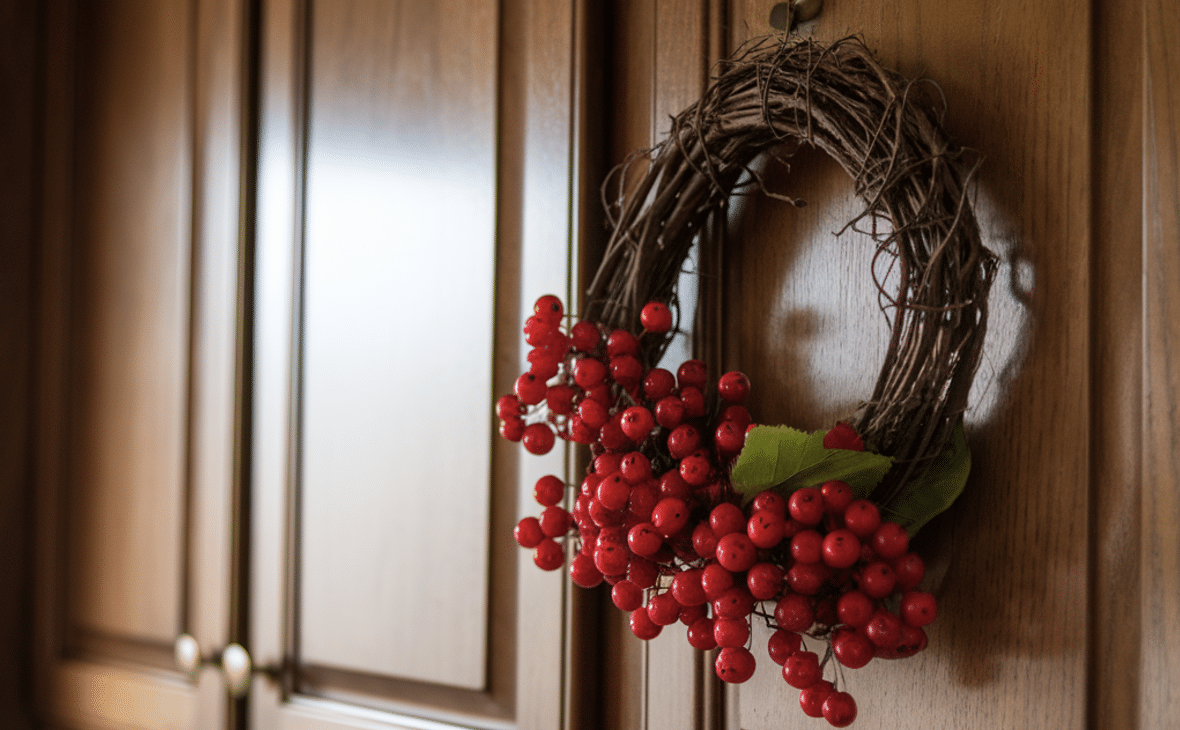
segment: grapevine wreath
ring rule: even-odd
[[[668,138],[620,170],[617,201],[607,206],[613,230],[580,319],[567,326],[561,301],[543,295],[524,325],[530,368],[497,403],[502,435],[536,454],[549,452],[557,437],[590,446],[593,462],[569,502],[563,480],[545,475],[534,488],[543,513],[520,520],[514,536],[546,571],[568,564],[573,582],[588,588],[606,582],[638,638],[651,640],[666,626],[682,621],[692,647],[716,651],[715,673],[726,682],[744,682],[755,672],[749,622],[760,619],[774,630],[766,650],[799,694],[803,712],[843,728],[858,712],[840,667],[860,668],[871,660],[909,657],[922,649],[937,608],[934,596],[920,590],[924,562],[908,548],[909,537],[960,494],[970,465],[961,422],[981,352],[996,257],[983,246],[967,191],[977,165],[943,131],[929,82],[912,82],[881,66],[856,37],[825,45],[808,40],[770,38],[755,42],[721,65],[702,98],[674,119]],[[711,385],[702,362],[690,359],[674,373],[658,366],[679,315],[675,285],[694,238],[740,187],[758,178],[751,165],[763,153],[789,154],[802,145],[817,147],[835,159],[852,179],[866,210],[847,226],[869,233],[877,246],[872,272],[892,328],[888,349],[874,390],[851,419],[811,435],[785,426],[755,426],[743,404],[752,387],[745,374],[728,372]],[[878,264],[892,266],[898,290],[887,292]]]

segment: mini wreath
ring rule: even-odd
[[[701,99],[677,116],[665,141],[620,168],[618,201],[607,206],[613,229],[581,319],[567,328],[561,300],[543,295],[524,325],[530,368],[497,403],[502,435],[538,455],[550,451],[557,437],[590,446],[594,459],[567,512],[567,485],[555,475],[539,479],[534,493],[544,512],[520,520],[514,537],[546,571],[563,566],[569,542],[571,580],[585,588],[607,582],[637,637],[647,641],[680,620],[693,647],[717,651],[714,670],[724,682],[745,682],[754,673],[755,659],[749,648],[751,621],[762,620],[773,630],[767,648],[806,713],[843,728],[858,712],[838,667],[861,668],[874,658],[906,658],[923,649],[938,606],[933,595],[919,590],[925,565],[909,548],[909,537],[959,496],[971,465],[961,422],[982,348],[996,257],[983,246],[967,192],[978,163],[946,136],[926,82],[908,80],[881,66],[858,38],[847,38],[826,46],[812,41],[766,38],[749,45],[723,64]],[[745,406],[751,383],[741,372],[725,373],[711,389],[704,362],[689,360],[674,373],[657,366],[675,330],[677,280],[692,243],[739,188],[759,179],[752,166],[759,154],[792,152],[805,143],[825,151],[847,172],[867,207],[849,225],[875,240],[874,279],[892,327],[888,350],[873,392],[854,417],[811,435],[785,426],[755,426]],[[876,267],[883,260],[896,267],[897,292],[886,291]]]

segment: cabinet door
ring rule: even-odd
[[[207,654],[223,646],[232,638],[230,556],[237,422],[241,104],[243,8],[234,1],[58,3],[47,6],[47,109],[39,417],[37,694],[42,715],[63,727],[223,727],[229,715],[219,675],[204,671],[195,685],[173,668],[173,643],[182,632],[194,635]]]
[[[524,362],[519,325],[539,293],[569,294],[574,265],[570,242],[580,188],[574,174],[577,77],[572,74],[579,21],[574,3],[469,0],[435,3],[269,0],[264,6],[255,311],[251,645],[257,665],[277,670],[254,682],[250,713],[254,728],[435,727],[434,721],[477,727],[563,728],[576,696],[567,621],[568,589],[561,573],[539,573],[511,538],[514,524],[530,507],[533,482],[546,472],[565,476],[571,459],[561,447],[541,459],[519,459],[520,448],[495,437],[494,395],[510,392]]]
[[[1172,573],[1178,538],[1175,472],[1168,472],[1177,431],[1163,420],[1176,374],[1163,353],[1176,351],[1168,290],[1176,286],[1175,238],[1174,157],[1159,147],[1175,137],[1176,64],[1167,62],[1161,39],[1180,22],[1174,8],[1155,3],[1083,6],[1044,2],[1009,14],[979,3],[919,0],[885,5],[831,2],[805,31],[826,42],[857,32],[888,67],[937,81],[946,97],[949,132],[985,157],[974,201],[987,245],[1002,256],[985,353],[966,420],[974,467],[961,501],[925,529],[914,544],[931,566],[927,584],[941,599],[928,650],[911,660],[873,663],[842,678],[861,706],[857,726],[1060,728],[1092,726],[1165,727],[1174,713],[1178,619],[1166,615],[1176,592]],[[871,392],[888,338],[870,273],[872,243],[854,232],[833,235],[862,209],[847,175],[821,153],[804,148],[786,170],[767,166],[767,186],[809,204],[800,209],[754,194],[735,202],[719,252],[703,264],[716,282],[699,312],[697,352],[724,369],[742,369],[754,382],[751,411],[756,421],[818,429],[851,412]],[[613,161],[665,133],[669,116],[701,93],[710,64],[749,38],[771,32],[772,0],[684,4],[655,0],[615,4]],[[757,674],[716,703],[709,661],[684,647],[683,630],[644,645],[629,637],[624,618],[611,609],[607,624],[618,681],[608,685],[609,727],[772,729],[813,726],[765,653],[766,630],[754,631]]]

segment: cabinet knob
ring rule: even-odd
[[[232,643],[209,657],[211,663],[220,664],[227,690],[233,698],[243,698],[249,691],[252,669],[252,662],[249,654],[240,644]],[[181,634],[174,643],[174,656],[177,668],[188,677],[189,681],[195,682],[202,666],[203,660],[199,645],[195,638],[188,634]]]

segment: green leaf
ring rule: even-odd
[[[894,515],[893,519],[902,525],[912,537],[932,518],[947,509],[961,493],[965,485],[970,471],[971,459],[961,423],[956,429],[949,444],[922,475],[905,486],[901,493],[888,507]]]
[[[848,482],[858,496],[865,496],[890,468],[893,459],[877,454],[838,449],[825,449],[822,442],[825,432],[820,431],[810,434],[785,426],[757,426],[747,434],[746,443],[732,471],[731,480],[735,490],[748,502],[761,492],[773,488],[785,497],[798,489],[835,479]]]

